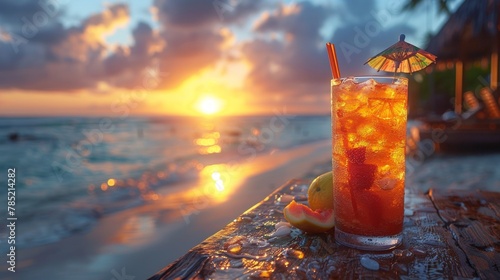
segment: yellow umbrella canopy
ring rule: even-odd
[[[365,64],[367,64],[378,71],[394,72],[411,73],[421,70],[433,63],[435,64],[436,56],[425,51],[415,46],[404,41],[405,35],[401,33],[399,41],[383,51],[368,60]]]

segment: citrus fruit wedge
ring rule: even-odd
[[[332,170],[319,176],[314,179],[311,183],[308,190],[308,200],[309,206],[312,210],[327,209],[334,209],[333,194],[333,179]]]
[[[303,231],[310,233],[319,233],[327,231],[334,227],[334,213],[333,209],[325,209],[313,211],[312,209],[307,206],[303,204],[297,203],[293,200],[284,209],[284,214],[285,218],[290,224]]]

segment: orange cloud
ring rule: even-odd
[[[128,7],[124,4],[116,4],[110,6],[101,13],[92,15],[83,22],[81,27],[69,29],[66,35],[66,40],[54,47],[54,51],[60,56],[75,59],[82,62],[87,61],[89,54],[97,55],[101,57],[105,55],[107,47],[104,41],[105,37],[113,33],[116,29],[125,25],[129,20],[129,12]]]
[[[84,21],[83,26],[85,36],[89,42],[96,41],[103,41],[105,36],[113,33],[117,28],[125,26],[129,21],[130,15],[128,6],[124,4],[115,4],[111,5],[100,14],[95,14],[91,16]]]

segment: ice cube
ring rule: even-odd
[[[395,102],[393,103],[392,104],[392,111],[395,117],[396,116],[406,116],[407,112],[407,107],[405,102]]]
[[[385,178],[378,180],[376,183],[379,188],[383,190],[392,190],[397,184],[397,179],[393,178]]]
[[[370,94],[374,91],[377,84],[377,83],[374,79],[370,79],[360,84],[361,88],[361,91],[364,92],[365,95]]]
[[[341,90],[346,91],[351,90],[355,85],[354,78],[352,77],[347,77],[343,82],[340,87]]]
[[[366,137],[370,136],[375,133],[375,129],[374,126],[367,124],[363,125],[362,125],[358,128],[357,132],[364,137]]]

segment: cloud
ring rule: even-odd
[[[256,22],[254,30],[262,36],[246,43],[243,49],[246,58],[253,66],[247,81],[248,87],[256,88],[253,92],[260,93],[264,95],[277,94],[294,97],[316,95],[323,95],[329,92],[329,82],[331,75],[325,43],[329,41],[335,44],[342,76],[367,74],[372,73],[371,68],[363,64],[372,55],[377,53],[396,42],[400,33],[412,34],[415,30],[405,24],[395,25],[388,24],[394,16],[389,10],[379,10],[373,4],[362,1],[363,5],[349,2],[344,6],[329,7],[309,2],[300,2],[296,4],[285,5],[281,4],[273,11],[264,12]],[[320,34],[320,30],[331,19],[340,20],[333,30],[331,36],[325,37]]]
[[[212,1],[198,0],[157,0],[154,2],[157,12],[158,19],[161,24],[160,35],[166,45],[162,52],[157,55],[160,62],[160,72],[164,73],[168,73],[168,78],[161,81],[160,87],[167,89],[174,88],[195,73],[207,67],[213,66],[220,59],[223,54],[222,46],[224,43],[224,37],[220,31],[224,24],[218,16]],[[240,12],[242,16],[247,14]],[[241,11],[247,8],[240,8]]]
[[[0,23],[3,27],[4,25],[15,26],[22,26],[25,22],[24,18],[29,21],[33,21],[33,16],[41,11],[44,12],[43,8],[48,6],[48,1],[44,1],[20,0],[15,1],[0,1]]]
[[[285,5],[281,4],[275,11],[262,14],[255,27],[255,31],[268,36],[248,42],[243,49],[246,59],[253,65],[248,80],[248,84],[264,94],[285,92],[290,95],[323,93],[324,85],[328,85],[328,62],[325,58],[324,40],[320,36],[319,30],[329,15],[329,13],[324,7],[307,2],[302,2],[298,4]],[[273,34],[284,35],[274,37]]]
[[[130,48],[123,47],[119,47],[103,61],[104,69],[104,75],[106,78],[106,82],[117,87],[128,88],[133,88],[141,85],[144,78],[140,74],[147,67],[159,58],[165,47],[166,43],[162,37],[146,23],[140,21],[137,26],[132,30],[132,35],[134,43]]]
[[[369,11],[375,10],[375,1],[357,0],[350,0],[348,1],[343,1],[344,6],[345,4],[345,9],[343,14],[346,15],[355,20],[358,21],[362,20],[362,21],[366,20],[370,17],[370,13],[366,12]]]
[[[134,44],[129,48],[119,46],[113,53],[104,60],[105,66],[109,70],[107,73],[112,75],[117,74],[130,68],[129,70],[136,70],[136,68],[142,68],[150,62],[150,60],[163,50],[165,43],[147,23],[143,22],[139,22],[137,26],[132,31],[132,35]]]
[[[238,24],[264,5],[258,2],[250,1],[156,0],[154,6],[157,18],[160,24],[158,29],[154,29],[145,22],[138,23],[131,31],[133,42],[131,46],[111,45],[106,44],[105,37],[129,22],[130,12],[127,5],[118,3],[107,6],[102,12],[90,15],[77,26],[63,27],[59,17],[63,12],[63,6],[57,6],[50,1],[20,1],[16,3],[0,3],[0,15],[9,15],[1,18],[2,24],[0,43],[0,49],[7,55],[0,57],[0,88],[36,89],[42,91],[52,91],[95,90],[98,84],[104,82],[113,87],[132,88],[142,83],[141,72],[146,67],[156,61],[160,67],[159,72],[169,76],[160,81],[158,87],[167,89],[176,87],[189,77],[201,70],[216,64],[221,57],[226,55],[224,45],[233,34],[225,27],[230,24]],[[224,4],[221,11],[215,3]],[[35,18],[44,18],[43,22],[36,22]]]
[[[108,7],[101,13],[92,15],[83,21],[79,26],[64,28],[56,16],[50,17],[48,12],[57,10],[54,5],[47,13],[40,4],[36,12],[33,5],[24,2],[16,6],[7,7],[15,14],[26,20],[33,11],[32,21],[25,20],[18,24],[19,18],[10,17],[9,31],[4,31],[10,38],[0,42],[0,48],[8,59],[0,59],[0,88],[16,88],[25,89],[69,91],[73,90],[94,88],[101,79],[105,78],[102,63],[109,50],[104,41],[104,37],[112,32],[118,27],[128,22],[129,14],[128,6],[123,4],[115,4]],[[21,16],[20,6],[29,8],[26,16]],[[37,15],[45,14],[45,21],[37,21]]]
[[[242,21],[254,13],[261,10],[270,3],[262,3],[268,1],[245,1],[223,0],[154,0],[154,6],[158,13],[158,17],[163,24],[171,28],[198,28],[209,25],[218,24],[222,21],[226,24]]]
[[[185,80],[198,71],[215,65],[222,57],[227,55],[224,45],[231,35],[226,26],[239,23],[268,4],[264,4],[260,1],[240,1],[218,0],[214,1],[198,0],[155,0],[154,4],[158,19],[161,24],[160,36],[167,45],[159,55],[160,67],[161,72],[168,73],[168,78],[161,81],[160,87],[167,89],[175,88]]]
[[[213,7],[219,17],[219,20],[221,20],[225,23],[240,23],[249,18],[247,17],[254,15],[259,12],[266,9],[273,7],[274,5],[273,1],[230,1],[216,0],[212,1]]]
[[[186,0],[155,0],[154,5],[158,10],[160,19],[164,25],[172,27],[198,27],[210,24],[217,20],[217,16],[214,11],[212,1]]]
[[[163,61],[162,68],[162,72],[169,72],[168,80],[162,86],[169,88],[175,87],[185,79],[197,71],[214,64],[220,59],[222,54],[221,49],[224,39],[222,35],[217,32],[201,28],[198,30],[193,30],[189,32],[167,32],[162,34],[168,45],[164,52],[160,56],[160,61]]]
[[[335,29],[330,40],[335,44],[339,64],[343,76],[351,76],[363,74],[371,74],[376,73],[368,66],[363,64],[370,58],[398,41],[400,33],[404,33],[410,35],[415,33],[415,29],[404,23],[394,25],[390,22],[397,16],[396,9],[380,8],[376,9],[368,6],[364,17],[356,21],[348,21],[343,25]],[[358,10],[355,14],[359,13]]]
[[[185,80],[197,72],[216,63],[222,55],[222,46],[225,37],[220,33],[220,23],[211,1],[198,0],[194,1],[170,1],[156,0],[154,4],[157,18],[160,23],[159,30],[154,30],[146,23],[140,23],[131,31],[135,43],[129,49],[119,48],[104,60],[105,73],[109,76],[107,82],[118,87],[132,88],[143,83],[144,77],[138,74],[147,66],[155,61],[159,67],[158,71],[163,75],[156,86],[163,89],[171,89],[177,87]]]
[[[101,13],[96,14],[92,15],[85,20],[82,25],[83,32],[89,41],[96,40],[96,41],[101,40],[102,42],[103,37],[111,33],[119,27],[124,26],[128,22],[130,13],[127,4],[115,4],[110,6]]]

